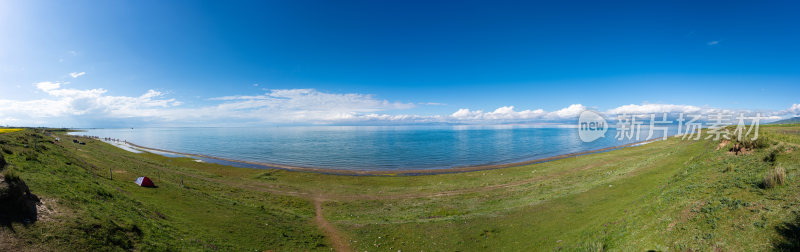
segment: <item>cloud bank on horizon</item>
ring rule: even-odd
[[[786,110],[760,111],[741,110],[670,104],[630,104],[604,110],[579,104],[572,104],[558,110],[529,109],[519,110],[512,106],[504,106],[491,111],[476,110],[461,107],[451,114],[435,115],[402,114],[401,111],[420,106],[441,106],[442,104],[426,102],[411,103],[395,102],[379,99],[369,94],[323,92],[315,89],[264,89],[265,93],[257,95],[224,96],[206,99],[216,104],[191,107],[165,93],[152,89],[137,97],[108,95],[108,90],[102,88],[82,90],[64,87],[66,83],[45,81],[34,84],[36,88],[46,94],[46,98],[26,100],[0,99],[0,125],[64,127],[113,127],[184,126],[204,125],[213,126],[245,126],[282,124],[363,125],[432,124],[442,123],[463,124],[540,123],[561,123],[574,121],[581,112],[591,109],[601,111],[607,115],[665,113],[674,114],[751,113],[760,112],[768,120],[776,120],[800,114],[800,104],[792,104]]]

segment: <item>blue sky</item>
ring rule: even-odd
[[[0,12],[0,124],[91,127],[200,124],[217,125],[303,123],[452,122],[470,118],[452,118],[462,108],[483,121],[514,119],[546,121],[575,115],[567,112],[586,108],[607,111],[632,104],[660,111],[686,108],[756,110],[785,118],[800,112],[800,15],[800,4],[789,1],[603,1],[463,1],[337,1],[1,1]]]

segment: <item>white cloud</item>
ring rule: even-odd
[[[549,118],[554,119],[573,119],[579,116],[583,111],[587,110],[588,109],[584,106],[580,104],[573,104],[569,106],[560,110],[553,112],[548,115]]]
[[[708,116],[717,114],[734,115],[742,114],[752,116],[759,114],[763,120],[772,121],[794,116],[800,116],[800,104],[793,104],[788,109],[782,110],[760,110],[738,109],[728,109],[708,107],[703,107],[688,105],[664,104],[643,104],[639,105],[633,104],[622,106],[606,111],[606,115],[611,117],[624,114],[633,115],[641,115],[645,118],[645,115],[666,113],[671,117],[675,117],[680,113],[688,115],[701,115]]]
[[[567,120],[574,119],[582,112],[588,108],[580,104],[573,104],[569,106],[553,112],[547,112],[542,109],[516,111],[514,106],[506,106],[498,108],[490,112],[485,112],[481,110],[472,110],[463,108],[450,115],[451,118],[462,121],[518,121],[541,120]]]
[[[370,124],[460,123],[471,124],[485,124],[531,122],[550,122],[561,123],[575,120],[579,114],[589,108],[581,104],[573,104],[557,110],[529,109],[520,110],[513,106],[504,106],[488,111],[460,108],[451,114],[437,115],[394,114],[394,112],[412,108],[419,104],[433,105],[437,104],[393,102],[367,94],[347,93],[330,93],[312,89],[266,89],[261,95],[242,95],[217,97],[206,100],[207,105],[186,107],[183,102],[169,97],[166,93],[156,90],[149,90],[138,96],[122,96],[110,95],[108,89],[78,89],[66,88],[64,82],[40,82],[34,84],[46,97],[34,100],[7,100],[0,98],[0,124],[92,127],[107,127],[109,122],[118,122],[117,126],[159,126],[213,125],[218,126],[253,125],[290,123],[311,124]],[[608,116],[623,114],[677,113],[702,114],[733,111],[715,108],[670,104],[629,104],[605,111]],[[771,118],[800,113],[800,104],[793,104],[787,109],[762,113]]]
[[[800,114],[800,104],[793,104],[788,110],[793,113],[798,114]]]
[[[483,114],[483,110],[474,111],[464,108],[462,108],[452,114],[451,117],[458,119],[465,119],[470,120],[481,119]]]
[[[45,82],[40,82],[35,84],[37,88],[43,91],[48,92],[52,90],[60,88],[61,84],[60,82],[55,82],[43,81]]]
[[[73,72],[69,74],[72,78],[77,78],[81,76],[87,74],[84,72]]]
[[[313,89],[271,89],[262,95],[252,96],[227,96],[210,99],[224,102],[212,108],[216,110],[222,110],[245,117],[249,117],[267,122],[329,122],[344,119],[350,120],[364,114],[388,110],[399,110],[413,108],[414,104],[410,103],[390,102],[386,100],[375,99],[372,95],[358,94],[336,94],[323,92]]]
[[[37,121],[64,121],[89,118],[98,120],[113,119],[137,121],[145,121],[157,124],[185,125],[195,123],[216,123],[220,122],[241,123],[328,123],[346,121],[385,120],[396,121],[423,117],[407,115],[381,115],[374,113],[380,111],[408,109],[415,107],[413,103],[392,102],[375,98],[371,95],[361,94],[337,94],[318,91],[314,89],[282,89],[268,90],[264,95],[246,96],[232,96],[212,98],[218,104],[189,108],[181,108],[182,102],[166,97],[161,91],[151,90],[137,97],[107,95],[108,91],[104,89],[93,89],[83,90],[64,88],[60,82],[40,82],[35,85],[47,94],[48,98],[28,101],[0,100],[0,118],[5,118],[0,123],[18,122],[29,123]]]
[[[711,46],[716,45],[720,43],[720,41],[718,41],[714,40],[716,41],[711,41],[707,43],[710,47]]]
[[[177,100],[163,98],[160,92],[152,90],[138,97],[116,96],[107,95],[107,89],[95,89],[83,90],[62,88],[62,82],[37,82],[36,87],[46,93],[50,97],[42,99],[24,101],[0,99],[0,117],[4,120],[0,124],[12,122],[37,125],[46,122],[57,122],[61,123],[79,118],[90,118],[100,120],[106,119],[133,118],[147,118],[165,113],[161,109],[173,107]]]
[[[704,109],[696,106],[686,105],[664,104],[644,104],[640,105],[632,104],[624,105],[607,111],[606,113],[611,115],[624,114],[640,114],[663,113],[695,113],[699,112]]]
[[[641,105],[632,104],[628,105],[624,105],[613,109],[607,110],[605,114],[610,117],[620,116],[624,114],[631,115],[635,115],[644,118],[646,118],[653,114],[659,116],[665,113],[670,117],[676,117],[680,114],[689,115],[695,115],[708,116],[718,114],[735,115],[742,114],[753,115],[760,112],[762,117],[775,112],[741,109],[727,109],[710,107],[706,106],[702,107],[691,105],[667,104],[639,104]]]
[[[800,116],[800,104],[792,104],[788,109],[780,111],[773,113],[773,115],[778,116],[785,116],[789,117]]]

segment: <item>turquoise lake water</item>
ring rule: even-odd
[[[590,143],[581,142],[576,128],[546,128],[523,126],[315,126],[287,127],[238,128],[164,128],[90,129],[73,134],[117,138],[143,146],[186,153],[199,154],[231,159],[306,167],[357,170],[388,170],[433,169],[519,162],[565,154],[598,149],[636,142],[636,138],[617,141],[613,127],[604,137]],[[643,129],[640,141],[649,133]],[[654,136],[660,137],[659,131]]]

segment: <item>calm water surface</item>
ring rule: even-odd
[[[606,136],[590,143],[584,143],[579,139],[576,128],[546,128],[519,126],[308,126],[301,127],[223,128],[163,128],[91,129],[74,134],[116,138],[144,146],[180,152],[199,154],[239,160],[309,167],[358,170],[385,170],[434,169],[517,162],[620,145],[637,141],[635,139],[619,141],[614,138],[615,130],[610,128]],[[643,129],[641,141],[648,135]]]

